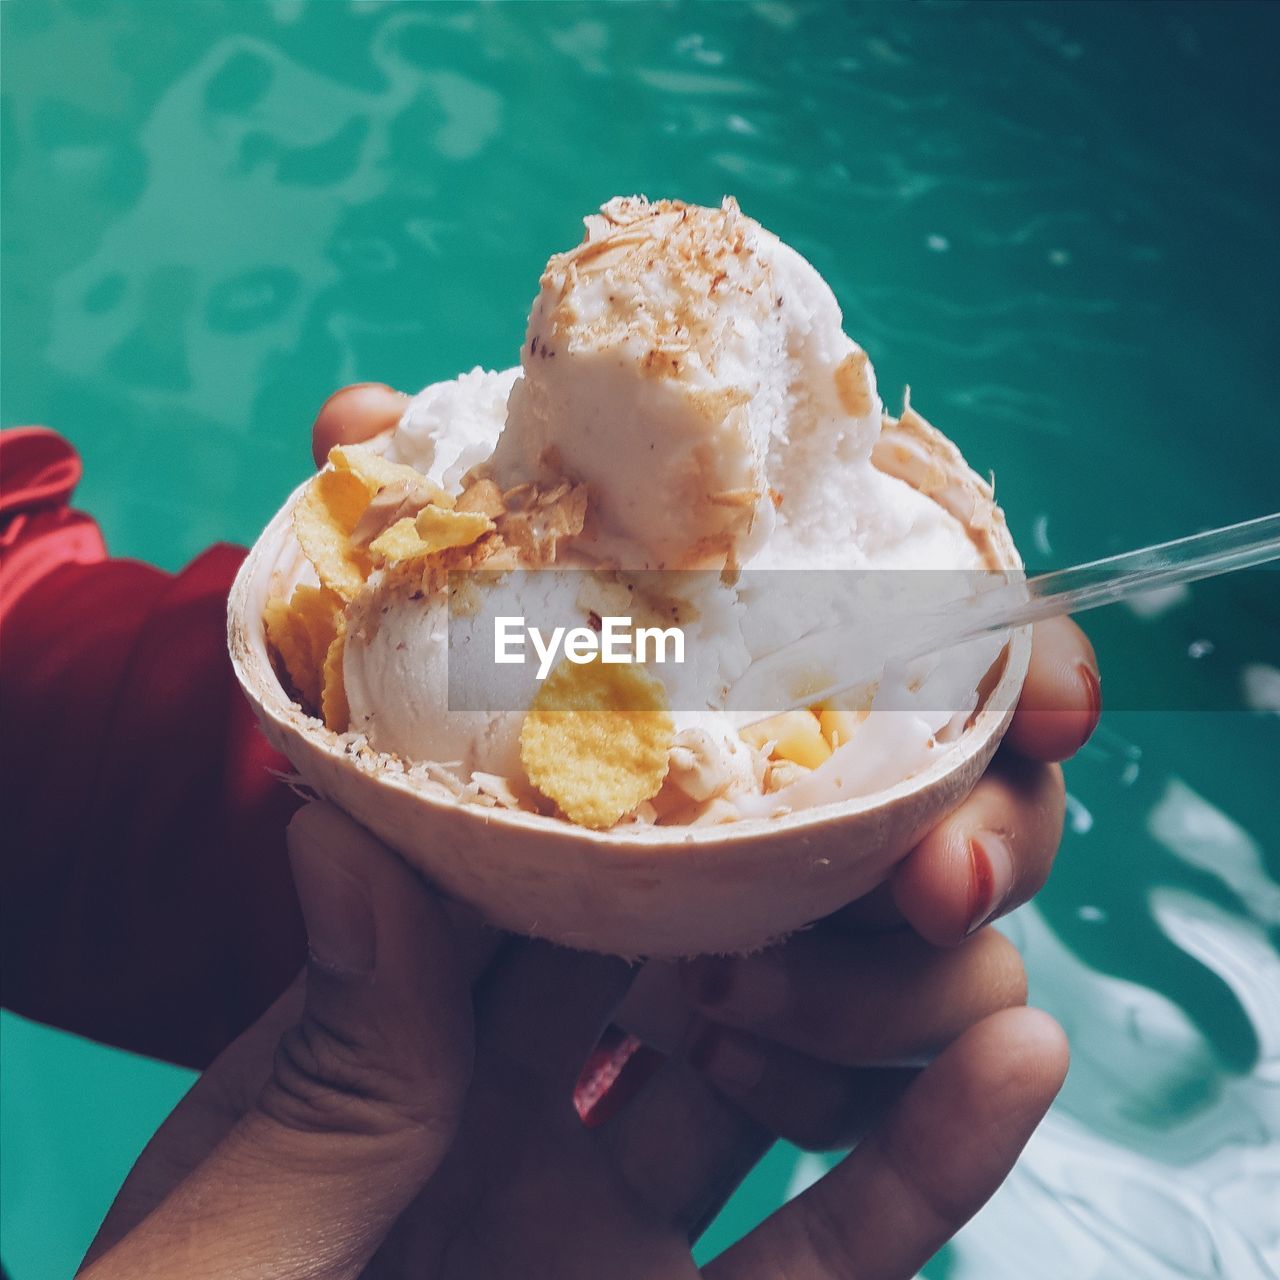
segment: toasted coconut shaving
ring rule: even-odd
[[[750,401],[751,395],[746,389],[733,386],[727,386],[714,389],[692,389],[686,392],[687,399],[706,421],[720,422],[734,409]]]
[[[568,820],[597,829],[607,828],[659,792],[666,774],[674,729],[663,684],[638,665],[606,664],[597,659],[581,665],[564,660],[552,672],[534,698],[521,730],[521,759],[529,779],[539,792],[555,802]]]
[[[533,503],[534,507],[543,508],[552,507],[561,501],[569,492],[572,486],[568,481],[562,480],[549,488],[536,494]]]
[[[430,489],[426,486],[416,486],[404,481],[398,481],[378,492],[370,502],[351,535],[351,542],[356,546],[366,548],[381,535],[400,521],[413,518],[430,500]]]
[[[548,490],[537,490],[530,486],[519,486],[502,496],[508,510],[496,523],[504,540],[518,552],[523,563],[532,567],[544,567],[556,561],[560,543],[582,533],[588,510],[588,491],[585,485],[575,485],[563,480]]]
[[[535,486],[530,482],[523,482],[506,491],[501,495],[504,505],[508,511],[516,512],[523,511],[533,500],[535,496]]]
[[[335,470],[349,472],[357,476],[364,484],[371,499],[383,489],[399,486],[422,490],[425,494],[424,503],[429,501],[438,506],[453,508],[453,497],[414,468],[405,464],[391,462],[371,448],[359,446],[335,446],[330,452],[328,460]]]
[[[465,601],[469,595],[478,603],[479,597],[474,593],[473,586],[464,580],[450,582],[450,574],[464,574],[473,570],[483,569],[488,572],[503,572],[518,568],[520,564],[519,559],[496,532],[489,532],[470,545],[452,548],[433,554],[424,561],[409,563],[409,572],[421,574],[417,583],[423,591],[434,592],[448,587],[463,594],[455,598],[454,611],[467,608]]]
[[[456,509],[461,512],[476,512],[494,520],[505,514],[506,508],[500,488],[492,479],[483,477],[474,481],[461,495],[457,500]]]
[[[721,491],[710,495],[707,500],[714,505],[732,508],[739,508],[754,507],[762,495],[754,489],[748,488],[738,488]]]
[[[868,358],[861,349],[849,354],[835,371],[835,380],[838,397],[846,412],[855,417],[861,417],[869,413],[872,407],[872,394],[867,370]]]

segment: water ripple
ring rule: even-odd
[[[802,0],[703,5],[218,3],[167,7],[143,1],[49,3],[4,6],[5,413],[67,429],[88,460],[81,501],[100,518],[114,549],[175,566],[217,538],[252,538],[306,464],[305,424],[336,383],[374,377],[408,387],[512,356],[541,261],[580,234],[581,213],[619,190],[716,200],[727,190],[819,265],[878,367],[887,397],[905,382],[981,468],[999,472],[1001,497],[1029,555],[1066,560],[1274,506],[1276,350],[1280,348],[1276,20],[1256,6],[831,5]],[[1196,667],[1240,713],[1109,726],[1070,764],[1066,844],[1038,909],[1014,917],[1037,999],[1067,1024],[1076,1058],[1066,1090],[1012,1180],[950,1251],[947,1276],[1071,1279],[1193,1276],[1251,1280],[1280,1270],[1275,941],[1280,920],[1273,782],[1261,762],[1280,757],[1274,619],[1256,604],[1223,614],[1201,588],[1091,621],[1108,683],[1146,673],[1159,642],[1174,642],[1183,679],[1188,645],[1210,636],[1217,650]],[[799,1164],[796,1185],[825,1164]]]

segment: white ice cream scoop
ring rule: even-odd
[[[505,488],[549,472],[569,474],[592,489],[594,518],[579,546],[626,569],[690,569],[745,564],[793,513],[805,524],[849,513],[851,479],[865,468],[880,430],[881,406],[870,363],[861,348],[843,332],[839,305],[817,269],[727,199],[719,209],[622,197],[589,218],[584,242],[550,259],[532,309],[505,426],[492,459],[494,475]]]

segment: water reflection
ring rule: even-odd
[[[1034,907],[1022,910],[1009,925],[1033,973],[1033,999],[1056,1014],[1071,1034],[1074,1060],[1064,1093],[1008,1183],[955,1245],[956,1276],[997,1277],[1221,1277],[1225,1280],[1266,1280],[1280,1265],[1280,1237],[1273,1205],[1280,1185],[1280,1150],[1273,1139],[1280,1122],[1280,962],[1260,929],[1181,890],[1154,890],[1151,913],[1173,942],[1220,977],[1240,1003],[1258,1036],[1259,1052],[1249,1072],[1236,1076],[1217,1072],[1210,1044],[1182,1010],[1159,991],[1099,974],[1062,946]]]
[[[88,456],[84,497],[117,549],[174,566],[217,538],[251,539],[306,464],[305,425],[338,382],[375,377],[409,389],[513,350],[541,260],[576,236],[580,214],[617,191],[717,200],[726,189],[808,255],[829,279],[891,398],[905,383],[983,472],[992,467],[1015,534],[1031,560],[1069,562],[1263,511],[1275,500],[1274,353],[1280,332],[1274,23],[1262,9],[1146,6],[834,6],[766,0],[738,6],[426,5],[303,3],[184,5],[177,20],[139,3],[5,5],[5,420],[48,420],[68,432]],[[953,1277],[1263,1277],[1280,1271],[1280,1111],[1277,1056],[1280,826],[1265,762],[1280,757],[1276,597],[1243,586],[1171,592],[1092,623],[1107,682],[1148,679],[1156,691],[1202,682],[1229,714],[1134,718],[1071,764],[1067,842],[1048,890],[1009,924],[1028,957],[1034,996],[1068,1025],[1076,1061],[1064,1095],[1009,1184],[930,1272]],[[793,1169],[792,1190],[826,1166],[807,1157]],[[1215,651],[1193,663],[1187,646],[1208,636]]]
[[[1037,905],[1021,909],[1005,926],[1026,957],[1032,980],[1032,1000],[1053,1012],[1069,1032],[1074,1058],[1064,1093],[1009,1182],[953,1246],[954,1276],[1071,1276],[1268,1278],[1280,1264],[1280,1232],[1274,1208],[1280,1175],[1280,959],[1266,935],[1280,897],[1255,837],[1179,778],[1159,773],[1135,746],[1106,732],[1076,774],[1098,815],[1109,856],[1141,856],[1126,836],[1133,824],[1116,821],[1122,803],[1146,825],[1151,837],[1193,873],[1213,876],[1229,895],[1230,909],[1190,890],[1176,870],[1144,867],[1146,880],[1097,879],[1100,896],[1079,905],[1069,948]],[[1161,976],[1139,983],[1095,967],[1120,968],[1106,934],[1117,929],[1131,938],[1140,919],[1199,972],[1198,981],[1165,963]],[[1093,824],[1078,821],[1083,803],[1075,796],[1068,813],[1075,836],[1093,838]],[[1080,857],[1081,845],[1069,839],[1063,858]],[[1214,994],[1207,1007],[1203,999],[1204,982]],[[1087,891],[1088,874],[1074,884]]]

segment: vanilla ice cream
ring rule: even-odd
[[[502,607],[596,626],[632,573],[663,571],[663,603],[686,633],[687,664],[655,671],[668,688],[676,732],[663,789],[627,817],[640,822],[732,821],[867,794],[914,774],[957,738],[978,701],[978,686],[1002,645],[991,638],[883,674],[878,685],[827,709],[838,732],[814,716],[826,738],[786,754],[785,744],[738,732],[717,702],[752,660],[819,624],[840,620],[840,606],[815,588],[812,569],[980,570],[984,559],[962,524],[931,498],[872,465],[884,413],[868,356],[845,334],[834,294],[809,263],[727,200],[719,210],[621,197],[587,220],[584,242],[550,260],[532,308],[518,369],[478,371],[427,388],[411,401],[385,452],[457,497],[480,477],[524,520],[520,566],[578,570],[577,574],[514,572],[505,582]],[[472,634],[479,652],[494,611],[481,601],[470,621],[451,623],[445,591],[406,590],[403,582],[375,572],[355,604],[342,659],[352,732],[406,761],[432,763],[505,803],[539,804],[520,764],[520,727],[538,686],[532,665],[521,669],[493,709],[450,710],[448,664]],[[568,503],[576,503],[576,517],[553,522]]]

